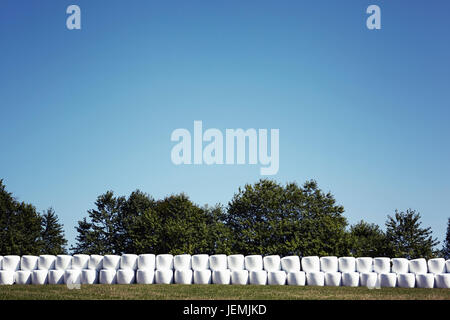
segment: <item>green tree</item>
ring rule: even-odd
[[[263,179],[253,185],[246,185],[244,189],[239,189],[228,206],[226,221],[233,235],[232,244],[232,252],[246,254],[275,254],[288,255],[292,254],[304,256],[311,255],[342,255],[348,253],[350,241],[349,237],[345,230],[347,223],[343,216],[344,208],[335,204],[335,198],[329,193],[325,194],[318,187],[316,181],[308,181],[301,187],[294,183],[290,183],[283,187],[274,181]]]
[[[60,224],[57,216],[53,208],[50,208],[42,214],[42,227],[41,234],[42,248],[41,250],[42,254],[50,254],[52,255],[65,254],[66,252],[65,246],[67,245],[67,241],[65,238],[62,224]]]
[[[446,237],[442,251],[442,254],[445,259],[450,259],[450,218],[448,218],[447,228]]]
[[[387,252],[387,242],[385,233],[381,230],[379,226],[375,224],[370,224],[361,220],[360,222],[350,227],[350,234],[352,246],[351,247],[351,255],[359,257],[379,257],[386,256]]]
[[[386,223],[386,235],[389,247],[388,249],[391,257],[402,257],[410,259],[421,258],[431,258],[435,256],[434,246],[435,246],[439,243],[436,238],[433,238],[431,228],[421,228],[420,213],[418,213],[414,210],[409,209],[405,212],[400,212],[396,210],[394,216],[388,216],[388,219]]]

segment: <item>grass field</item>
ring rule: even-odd
[[[352,288],[348,287],[315,287],[307,286],[303,287],[287,286],[257,286],[217,285],[82,285],[80,289],[69,290],[65,285],[47,285],[43,286],[29,285],[15,285],[11,286],[0,286],[0,300],[11,299],[15,300],[28,299],[60,300],[71,299],[132,299],[197,300],[214,300],[218,299],[227,300],[247,300],[258,299],[262,300],[283,299],[287,300],[310,299],[379,300],[412,300],[416,299],[425,300],[450,300],[450,289],[421,289],[417,288],[411,289],[393,288],[371,289],[363,287]]]

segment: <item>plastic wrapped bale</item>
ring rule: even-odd
[[[174,266],[173,265],[173,255],[169,254],[160,254],[156,256],[156,269],[159,270],[173,270]]]
[[[338,258],[334,256],[325,256],[320,258],[320,267],[322,272],[338,272]]]
[[[413,273],[399,273],[401,274],[397,274],[397,286],[401,288],[414,288],[415,286],[415,274]]]
[[[358,272],[345,272],[343,273],[342,274],[342,286],[349,287],[358,287],[359,285],[360,277],[360,273]]]
[[[191,269],[187,269],[186,268],[182,269],[175,269],[174,274],[174,280],[176,284],[192,284],[193,282],[193,272]]]
[[[386,257],[377,257],[373,259],[373,271],[377,273],[389,273],[391,272],[391,268],[390,263],[391,259]]]
[[[89,259],[90,261],[90,256],[85,254],[74,254],[72,260],[72,265],[71,269],[76,270],[88,269]]]
[[[318,256],[309,256],[305,257],[302,257],[301,261],[301,265],[302,271],[309,272],[319,272],[320,270],[320,260]]]
[[[60,284],[64,284],[64,280],[65,270],[61,270],[60,269],[56,270],[49,270],[48,273],[48,283],[52,285]]]
[[[153,284],[154,282],[155,273],[154,269],[153,269],[147,268],[149,269],[138,269],[136,272],[136,282],[139,284]]]
[[[160,270],[156,270],[155,275],[155,280],[156,284],[169,284],[173,283],[173,270],[171,269],[162,269]]]
[[[445,266],[446,270],[446,273],[450,273],[450,259],[448,260],[446,260],[446,265],[445,263],[446,268]]]
[[[328,272],[326,273],[325,274],[325,286],[334,286],[336,287],[341,285],[341,280],[342,276],[341,272]]]
[[[286,272],[295,272],[300,271],[300,258],[297,256],[289,256],[281,258],[281,268]]]
[[[429,273],[425,274],[416,274],[416,284],[417,288],[432,288],[434,287],[435,275],[432,273]]]
[[[89,285],[98,283],[98,271],[94,269],[85,269],[81,271],[81,284],[89,284]]]
[[[131,284],[135,283],[135,270],[131,269],[120,269],[117,271],[116,278],[117,284]]]
[[[361,287],[374,288],[379,287],[378,277],[378,273],[374,272],[366,272],[364,273],[360,273],[360,285]]]
[[[268,271],[277,271],[281,270],[281,260],[279,255],[268,255],[270,256],[265,256],[263,259],[263,266],[264,270]]]
[[[267,277],[269,286],[270,285],[285,285],[287,276],[285,271],[279,270],[277,271],[268,271]]]
[[[231,282],[231,273],[230,269],[222,269],[220,270],[216,270],[212,271],[212,282],[215,284],[230,284]]]
[[[435,258],[433,259],[429,259],[427,262],[428,268],[428,272],[431,273],[437,274],[438,273],[445,273],[445,259],[441,258]]]
[[[287,275],[287,284],[290,285],[301,286],[305,286],[306,282],[306,273],[303,271],[296,271],[292,272],[288,272]]]
[[[48,284],[48,274],[49,270],[33,270],[31,280],[32,278],[32,284],[35,285],[43,285]]]
[[[2,268],[3,270],[8,271],[16,271],[20,270],[20,260],[21,260],[20,256],[14,255],[8,255],[3,257]]]
[[[176,270],[190,270],[192,269],[192,265],[191,260],[192,258],[190,254],[181,254],[183,255],[178,255],[174,256],[173,262],[175,271]]]
[[[103,269],[103,261],[104,257],[101,255],[90,255],[88,265],[88,269],[99,271],[102,269]]]
[[[450,288],[450,273],[444,273],[440,274],[435,274],[435,284],[437,288],[446,288],[446,289]]]
[[[155,270],[156,260],[156,258],[154,254],[140,254],[138,258],[138,269],[145,270]]]
[[[249,256],[245,256],[245,269],[249,271],[259,271],[263,270],[263,259],[261,255],[247,255]]]
[[[58,255],[56,256],[55,265],[55,270],[67,270],[72,268],[72,256],[68,255]]]
[[[14,280],[15,274],[16,271],[12,270],[0,270],[0,285],[12,285],[14,284]]]
[[[409,260],[405,258],[393,258],[392,261],[392,272],[397,273],[409,273]]]
[[[308,286],[324,286],[325,282],[325,273],[320,271],[317,271],[313,272],[306,272],[306,281]]]
[[[210,284],[212,275],[211,274],[211,270],[207,269],[202,269],[204,270],[194,270],[194,283],[197,284]]]
[[[41,270],[54,270],[55,268],[56,256],[52,255],[41,255],[39,256],[38,265],[38,269]]]
[[[26,285],[31,284],[31,280],[32,270],[21,270],[15,272],[15,283],[19,285]]]
[[[77,285],[81,284],[81,269],[67,269],[69,270],[65,270],[64,277],[64,283],[67,285]]]
[[[211,255],[209,259],[209,262],[210,268],[212,271],[221,270],[225,270],[228,268],[227,263],[227,256],[224,254],[219,254],[215,255]]]
[[[25,255],[21,257],[20,268],[20,270],[27,271],[29,271],[36,270],[38,266],[38,262],[39,258],[38,256],[26,255]]]
[[[227,257],[227,261],[228,267],[231,271],[240,270],[244,270],[245,268],[245,259],[244,255],[237,254],[235,255],[230,255]]]
[[[252,285],[266,285],[267,283],[267,271],[263,270],[256,270],[252,271],[249,271],[249,283]]]
[[[359,272],[373,272],[373,258],[369,257],[359,257],[357,258],[356,259],[356,271]]]
[[[115,284],[117,283],[117,279],[116,274],[117,273],[116,269],[101,269],[99,273],[99,283],[102,284]]]
[[[119,255],[105,255],[103,258],[103,269],[112,270],[118,271],[116,270],[118,270],[120,266],[120,262],[121,258]]]
[[[356,258],[354,257],[340,257],[338,260],[338,270],[341,272],[355,272],[356,270]]]
[[[396,286],[397,278],[397,274],[393,272],[391,273],[380,273],[379,275],[379,279],[380,287],[389,288],[397,287]]]
[[[418,259],[414,259],[409,261],[409,272],[412,273],[428,273],[428,269],[426,260],[424,258],[420,258]]]
[[[209,268],[209,255],[205,254],[198,254],[192,256],[192,269],[195,271],[208,270]],[[195,274],[194,277],[195,279]]]
[[[248,278],[249,274],[248,270],[234,270],[232,271],[231,272],[231,283],[234,285],[247,285],[248,283]]]
[[[134,254],[122,254],[120,261],[120,269],[127,270],[137,270],[138,266],[138,255]]]

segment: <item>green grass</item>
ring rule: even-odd
[[[352,288],[348,287],[316,287],[306,286],[302,287],[290,286],[255,286],[249,285],[245,286],[231,285],[139,285],[82,285],[80,290],[74,289],[70,290],[64,285],[47,285],[43,286],[27,285],[0,286],[0,300],[11,299],[44,299],[60,300],[73,299],[140,299],[211,300],[220,299],[224,300],[257,299],[263,300],[282,299],[288,300],[305,299],[345,299],[372,300],[376,299],[391,300],[412,300],[416,299],[425,300],[450,300],[450,289],[421,289],[417,288],[411,289],[393,288],[371,289],[363,287]]]

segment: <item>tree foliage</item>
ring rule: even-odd
[[[386,256],[388,251],[387,246],[388,246],[386,237],[385,233],[381,230],[379,226],[375,224],[370,224],[362,220],[360,222],[350,227],[351,247],[351,255],[358,257],[381,257]]]
[[[448,218],[446,235],[445,242],[444,240],[444,245],[442,250],[442,254],[445,259],[450,259],[450,218]]]

